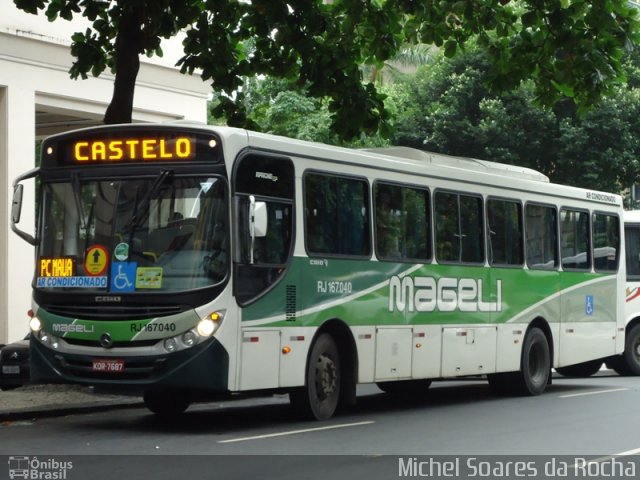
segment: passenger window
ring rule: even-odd
[[[564,209],[560,212],[561,245],[562,265],[563,269],[584,270],[590,270],[591,266],[591,257],[589,237],[589,216],[587,212]]]
[[[305,176],[305,201],[306,247],[310,254],[323,255],[370,256],[371,250],[369,219],[368,186],[366,181],[358,179],[340,177],[326,174],[310,173]]]
[[[527,264],[531,269],[555,269],[558,265],[558,258],[556,209],[552,207],[528,204],[525,211],[526,250]]]
[[[412,260],[427,261],[431,259],[429,191],[423,189],[406,187],[378,182],[374,187],[375,210],[376,248],[377,255],[380,259],[389,260]]]
[[[489,258],[492,265],[521,266],[524,262],[522,207],[519,202],[496,199],[489,199],[487,205]]]
[[[620,222],[617,216],[596,213],[593,217],[593,247],[594,267],[597,272],[614,272],[618,269],[620,237]]]
[[[481,197],[443,192],[436,192],[435,199],[436,257],[439,261],[465,263],[484,263],[484,246],[482,203]]]

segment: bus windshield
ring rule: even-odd
[[[36,288],[119,293],[146,293],[190,290],[209,286],[222,282],[228,274],[228,208],[226,180],[212,176],[177,176],[170,170],[164,170],[154,178],[134,179],[82,180],[74,175],[69,181],[44,184],[42,197],[43,217],[36,278]]]

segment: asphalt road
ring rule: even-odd
[[[466,380],[435,383],[423,398],[409,398],[381,393],[375,386],[359,387],[358,406],[325,422],[299,422],[291,411],[286,397],[278,397],[193,405],[181,419],[169,422],[160,420],[142,408],[0,424],[0,455],[15,458],[19,456],[38,457],[39,461],[68,459],[75,464],[65,478],[116,479],[126,474],[126,478],[183,478],[218,478],[330,478],[469,477],[468,466],[477,474],[484,472],[468,458],[484,459],[491,478],[501,477],[503,461],[524,461],[522,473],[537,473],[530,478],[545,478],[541,473],[549,461],[566,457],[571,465],[582,459],[634,458],[630,454],[640,454],[640,400],[640,378],[610,375],[581,379],[556,379],[540,397],[496,397],[484,381]],[[616,473],[640,475],[640,468],[625,465]],[[493,458],[500,458],[500,472],[494,471]],[[581,473],[597,473],[601,477],[603,472],[583,469]],[[541,461],[537,469],[527,461]],[[571,478],[552,471],[556,477]],[[574,478],[588,478],[592,475],[579,475]],[[4,468],[0,463],[0,479]]]

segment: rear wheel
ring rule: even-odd
[[[341,373],[340,359],[336,343],[331,335],[324,333],[317,338],[312,348],[306,373],[305,387],[298,388],[290,392],[290,400],[292,405],[303,417],[318,420],[326,420],[334,414],[338,406],[340,395]]]
[[[603,364],[603,360],[594,360],[578,364],[556,368],[556,371],[562,375],[568,377],[588,377],[593,375],[599,371]]]
[[[549,380],[551,365],[550,350],[548,342],[546,337],[541,329],[534,327],[529,330],[526,335],[524,340],[521,361],[521,369],[517,376],[516,391],[523,395],[540,395],[544,390]]]
[[[627,368],[630,375],[640,375],[640,323],[631,329],[626,335],[625,344],[625,348],[623,356]]]
[[[191,402],[191,398],[185,393],[177,391],[146,391],[143,398],[146,407],[153,413],[163,417],[168,417],[177,416],[185,412]]]

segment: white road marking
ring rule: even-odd
[[[606,456],[593,459],[586,462],[586,464],[597,463],[602,463],[607,461],[612,460],[618,457],[640,454],[640,448],[635,449],[622,452],[613,454]],[[577,463],[572,466],[576,470],[585,466]]]
[[[611,389],[592,391],[573,394],[561,395],[560,394],[559,398],[567,398],[583,396],[602,394],[609,393],[624,391],[627,391],[631,389],[627,388],[618,388],[616,389]]]
[[[375,423],[375,421],[364,421],[362,422],[333,425],[328,426],[297,430],[268,434],[224,440],[219,441],[218,443],[230,443],[254,440],[299,434],[333,429],[346,428],[367,425]]]

